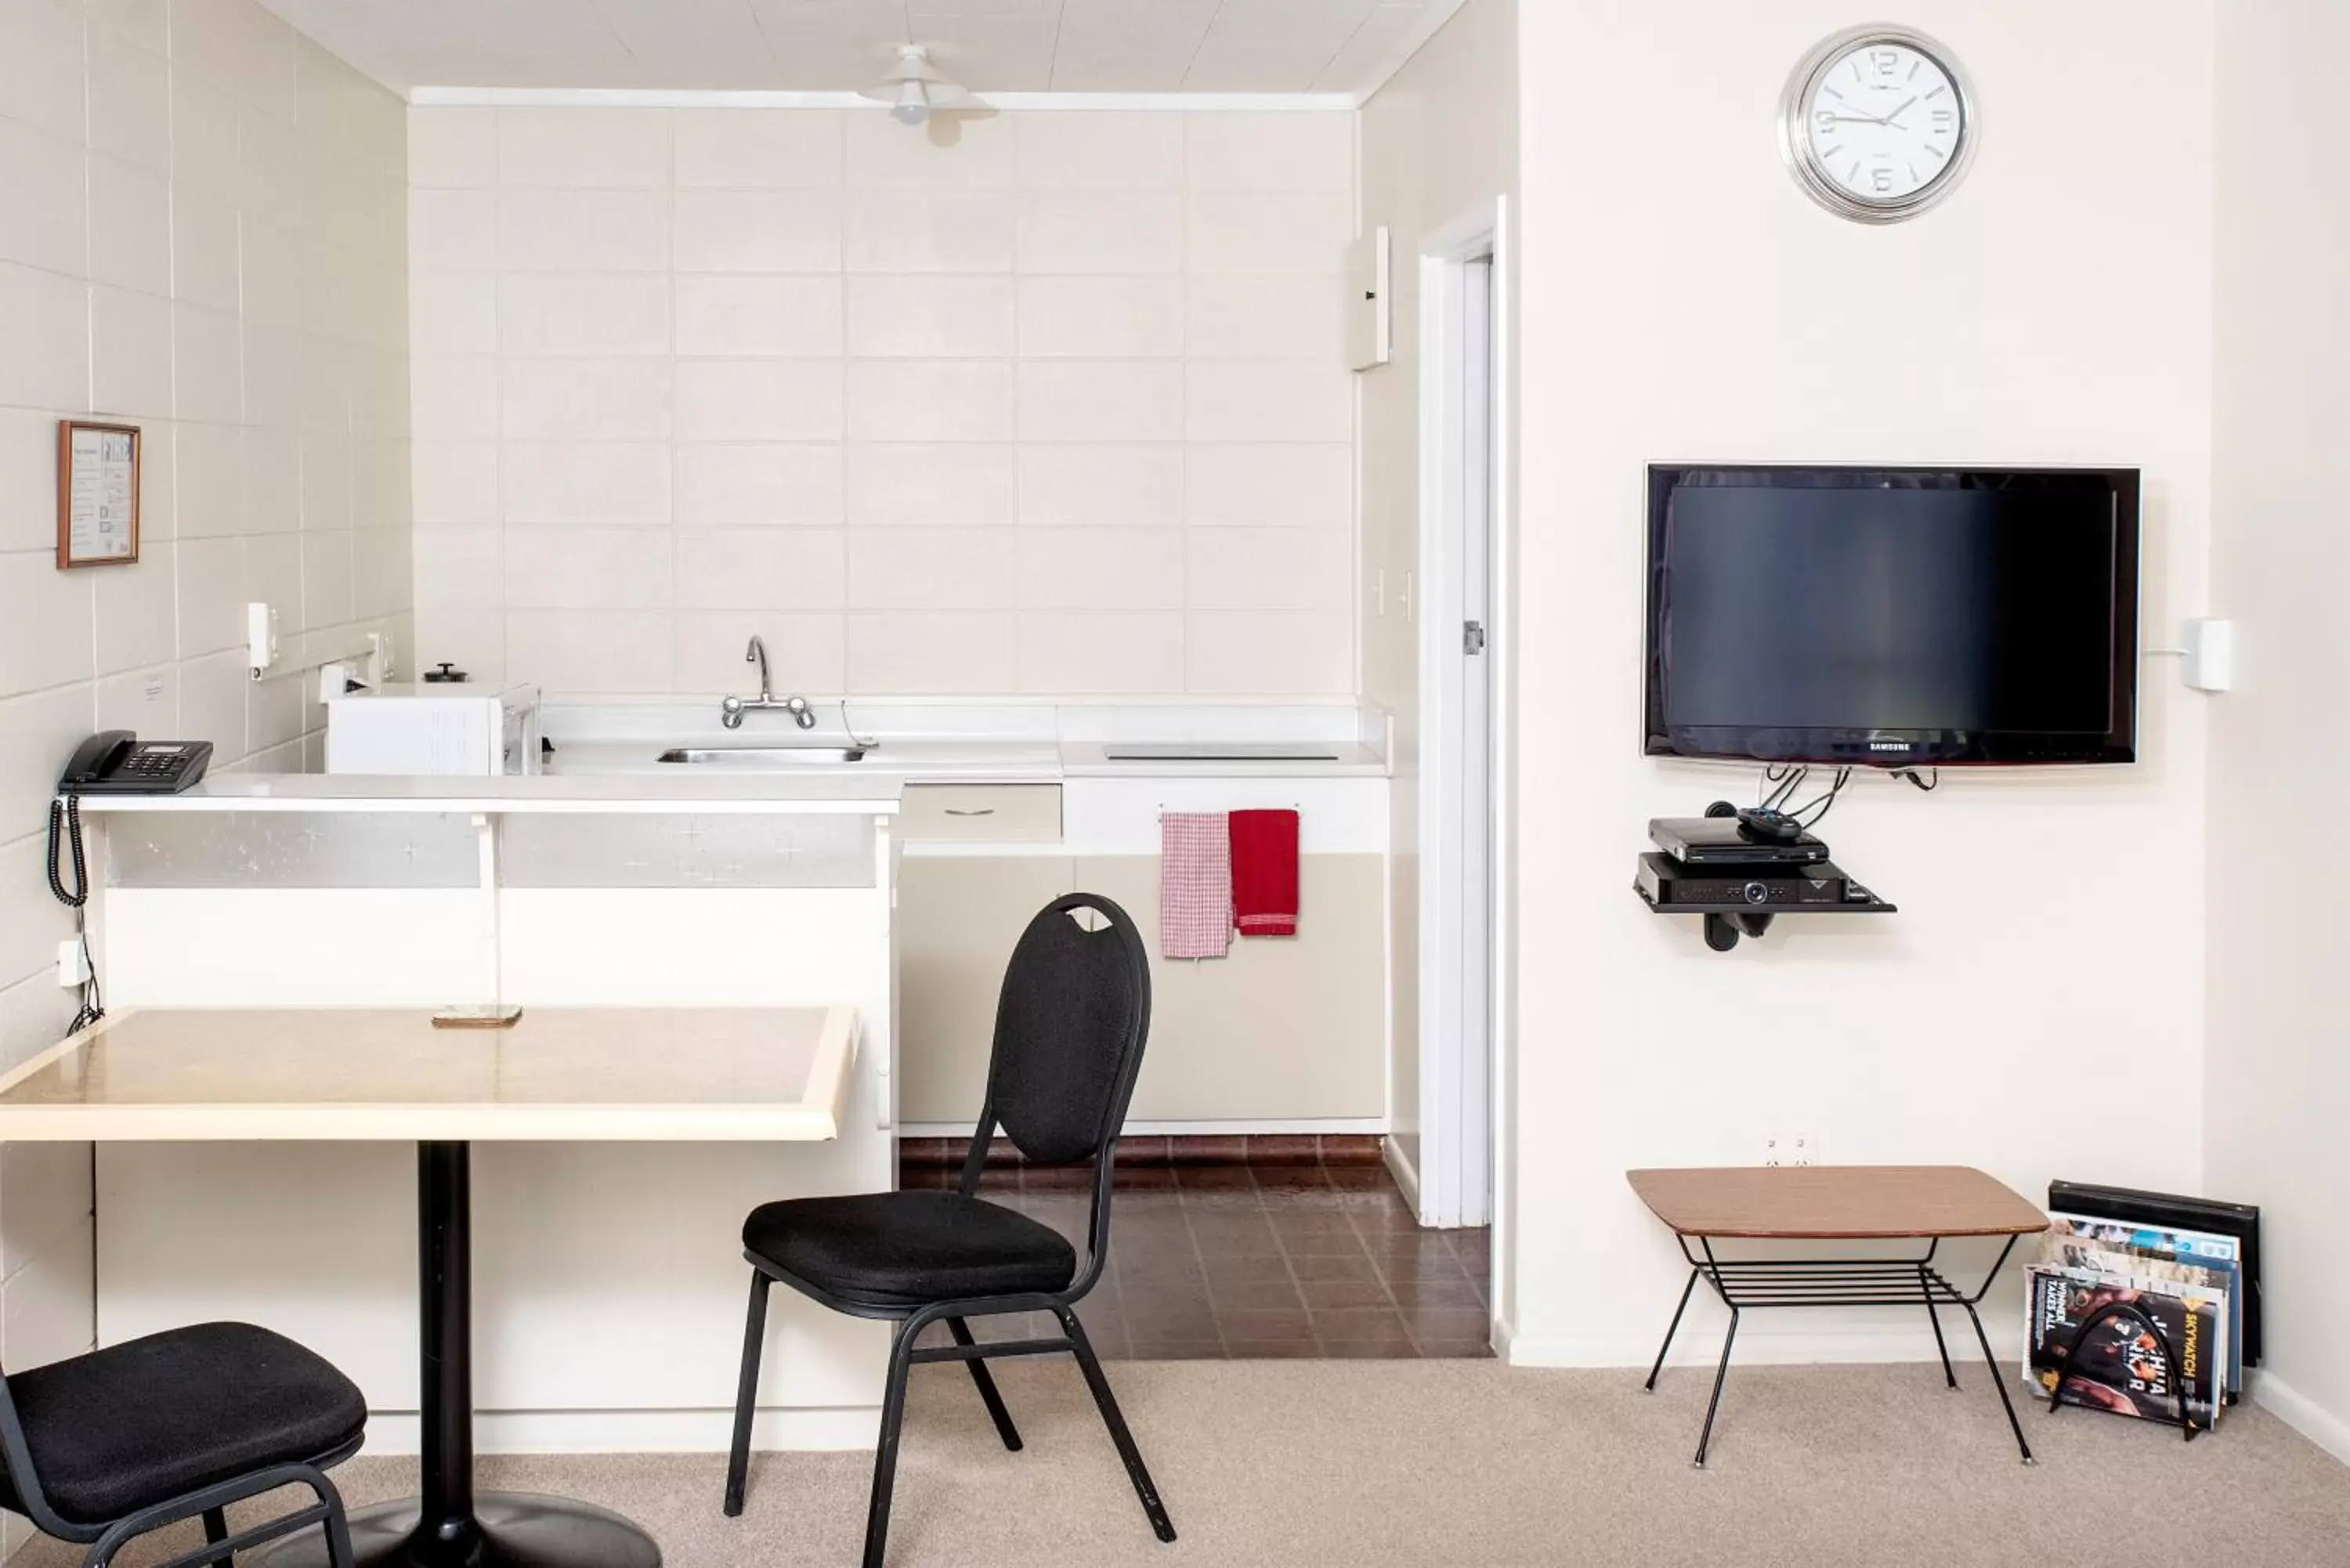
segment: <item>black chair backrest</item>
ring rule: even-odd
[[[1081,892],[1056,898],[1030,922],[1014,950],[1001,994],[988,1080],[988,1102],[994,1119],[1024,1155],[1038,1163],[1068,1164],[1095,1158],[1123,1126],[1149,1029],[1150,987],[1147,948],[1131,918],[1115,901]],[[1089,909],[1103,917],[1100,929],[1087,930],[1073,915]],[[992,1132],[983,1117],[978,1132],[983,1140]]]

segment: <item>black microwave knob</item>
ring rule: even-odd
[[[1762,880],[1749,881],[1742,890],[1744,900],[1750,904],[1762,904],[1768,901],[1770,895],[1769,885]]]

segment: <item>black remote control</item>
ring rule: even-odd
[[[1783,844],[1792,844],[1798,840],[1804,831],[1804,825],[1794,816],[1774,809],[1764,807],[1742,808],[1736,814],[1742,831],[1755,840]]]

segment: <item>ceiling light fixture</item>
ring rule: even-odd
[[[975,101],[967,90],[941,73],[931,61],[927,46],[910,42],[899,47],[897,63],[877,83],[859,91],[863,97],[889,105],[891,118],[910,127],[926,124],[934,109],[952,108]]]

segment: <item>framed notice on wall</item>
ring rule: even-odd
[[[62,420],[59,433],[57,566],[60,568],[134,563],[139,556],[140,432],[137,427]]]

